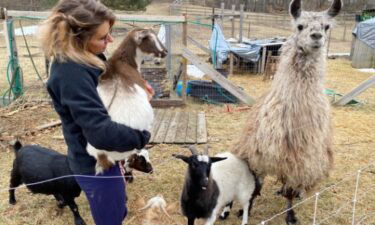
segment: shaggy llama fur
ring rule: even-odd
[[[277,69],[270,91],[258,100],[252,109],[244,131],[232,150],[238,156],[247,160],[251,169],[261,176],[274,175],[284,184],[283,191],[291,189],[298,193],[311,190],[319,181],[328,176],[333,164],[333,154],[331,144],[331,136],[330,104],[324,93],[324,85],[327,38],[333,17],[337,15],[341,7],[341,2],[335,0],[330,10],[323,12],[300,12],[300,1],[292,1],[291,6],[291,14],[294,18],[293,25],[295,32],[289,38],[282,48],[281,60]]]

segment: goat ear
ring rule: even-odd
[[[149,31],[147,30],[140,30],[142,31],[138,31],[135,36],[135,40],[137,44],[137,45],[141,44],[142,40],[149,34]]]
[[[189,163],[189,159],[191,158],[183,155],[180,155],[172,154],[172,156],[178,159],[180,159],[187,163]]]
[[[292,15],[294,19],[298,19],[300,17],[301,13],[301,0],[293,0],[290,4],[289,10],[291,16]]]
[[[337,16],[339,13],[342,7],[342,1],[340,0],[334,0],[331,6],[328,10],[327,12],[328,16],[333,17]]]
[[[212,163],[218,162],[224,160],[228,158],[226,157],[210,157]]]

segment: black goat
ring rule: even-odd
[[[23,146],[18,140],[13,147],[14,148],[16,157],[13,163],[13,167],[11,174],[9,196],[9,204],[16,204],[15,193],[15,188],[23,183],[27,185],[28,184],[34,183],[63,176],[71,175],[73,174],[69,167],[67,156],[64,155],[50,149],[35,145]],[[78,207],[75,202],[74,199],[80,195],[81,190],[74,177],[69,177],[55,180],[44,183],[27,186],[28,189],[33,193],[37,193],[49,195],[53,195],[58,203],[58,207],[62,208],[68,205],[73,213],[75,222],[76,225],[85,225],[84,221],[79,214]]]

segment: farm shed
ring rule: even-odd
[[[352,66],[355,68],[375,68],[375,18],[366,20],[357,24],[357,25],[353,32],[353,44],[351,53],[352,59]]]

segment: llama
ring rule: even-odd
[[[100,78],[99,84],[97,88],[99,95],[113,121],[126,125],[134,129],[143,130],[150,130],[154,117],[153,110],[149,101],[150,94],[150,88],[147,83],[142,77],[140,73],[140,66],[143,59],[146,55],[150,55],[163,58],[167,55],[167,51],[153,31],[148,29],[140,29],[138,28],[133,30],[127,35],[113,55],[109,59],[107,65],[107,70]],[[135,150],[127,152],[108,151],[95,149],[92,145],[88,144],[87,149],[88,153],[97,159],[96,170],[96,175],[107,169],[117,161],[123,160],[135,152]]]
[[[331,144],[331,132],[330,109],[329,101],[324,94],[324,84],[327,36],[335,16],[340,12],[342,4],[340,0],[334,0],[330,8],[323,12],[309,12],[301,11],[301,0],[293,0],[290,5],[290,13],[293,18],[293,24],[294,34],[289,37],[282,49],[281,59],[269,92],[259,99],[252,109],[244,130],[231,151],[241,158],[247,160],[250,168],[256,172],[258,176],[275,175],[283,185],[280,193],[288,200],[288,212],[286,218],[287,224],[294,224],[298,222],[294,212],[291,208],[293,199],[299,195],[309,191],[328,175],[333,166],[333,154]]]

